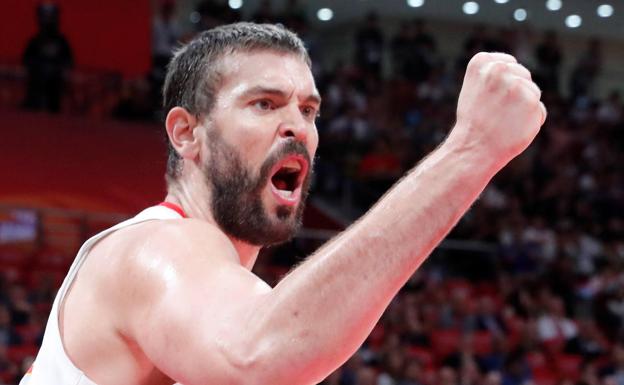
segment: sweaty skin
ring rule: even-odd
[[[180,107],[170,110],[166,123],[169,138],[184,160],[184,169],[177,185],[171,188],[166,199],[180,205],[192,219],[148,222],[117,231],[100,242],[90,253],[62,307],[61,326],[65,349],[75,365],[100,385],[185,384],[305,385],[318,383],[343,363],[358,349],[397,292],[472,204],[495,173],[531,143],[547,114],[528,71],[507,54],[479,53],[468,65],[457,109],[457,122],[447,140],[402,179],[360,220],[316,252],[272,289],[250,272],[260,248],[234,239],[221,231],[210,214],[210,192],[199,167],[209,156],[205,143],[208,120],[193,117]],[[256,170],[269,152],[283,141],[294,138],[304,143],[312,156],[319,140],[309,106],[317,93],[309,68],[298,57],[269,51],[233,54],[224,59],[225,72],[210,122],[221,130],[224,140],[240,149],[248,166]],[[269,216],[275,221],[276,201],[268,186],[261,196]],[[254,87],[276,89],[281,91],[250,96],[244,93]]]

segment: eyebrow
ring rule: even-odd
[[[255,86],[243,92],[241,95],[244,98],[263,95],[271,95],[285,99],[288,98],[288,93],[282,89],[262,86]],[[315,103],[319,105],[321,104],[322,99],[316,90],[312,94],[308,95],[305,99],[306,102],[311,102]]]

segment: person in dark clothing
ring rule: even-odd
[[[355,61],[358,67],[375,78],[379,78],[381,74],[382,61],[384,44],[384,36],[379,24],[379,16],[373,12],[367,14],[365,23],[358,29],[355,39]]]
[[[537,84],[539,85],[543,92],[552,92],[558,95],[559,91],[559,79],[560,67],[563,59],[562,56],[562,51],[558,41],[556,33],[553,31],[548,31],[544,36],[543,41],[536,46],[535,54],[537,61],[537,67],[535,73],[535,79]]]
[[[66,38],[59,30],[59,7],[53,4],[45,3],[38,6],[37,15],[39,30],[29,41],[23,56],[23,62],[28,75],[27,90],[24,105],[28,109],[46,110],[53,112],[59,112],[66,75],[73,63],[72,50]]]

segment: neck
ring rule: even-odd
[[[164,201],[175,204],[181,207],[189,219],[190,218],[200,220],[207,222],[219,229],[219,231],[223,232],[215,220],[210,207],[209,200],[209,193],[199,194],[192,193],[192,189],[185,186],[178,185],[176,186],[171,186]],[[225,234],[230,240],[237,252],[239,257],[240,265],[250,270],[254,267],[261,246],[252,245],[237,239],[227,234]],[[196,199],[196,197],[202,197],[202,199]]]

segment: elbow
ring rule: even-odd
[[[229,365],[233,374],[231,385],[291,385],[309,383],[296,373],[296,365],[292,365],[292,358],[280,356],[279,352],[274,351],[276,346],[265,346],[256,343],[257,349],[250,348],[242,350],[234,355],[230,355],[229,361]]]
[[[268,370],[267,359],[260,354],[259,349],[254,348],[255,343],[248,343],[240,348],[233,348],[232,346],[222,349],[221,355],[224,359],[228,374],[226,384],[237,385],[262,385],[271,384],[279,385],[278,383],[272,382],[269,378],[271,373]]]

